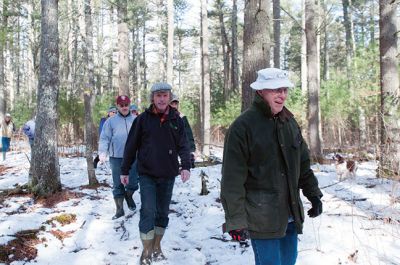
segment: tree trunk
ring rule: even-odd
[[[22,68],[20,63],[22,47],[21,44],[21,37],[20,30],[17,30],[16,35],[16,39],[15,43],[16,47],[15,52],[15,59],[13,63],[15,74],[16,75],[15,80],[15,94],[19,96],[20,96],[21,92],[21,73],[20,68]],[[15,19],[17,19],[17,28],[19,29],[21,26],[20,18],[19,16]]]
[[[242,90],[242,111],[246,110],[251,104],[253,96],[253,92],[249,85],[256,80],[257,75],[257,71],[270,66],[270,31],[268,25],[270,25],[269,6],[269,1],[265,0],[246,0],[245,3],[244,19],[243,56],[243,71]]]
[[[347,52],[350,57],[353,57],[355,51],[354,30],[352,15],[352,4],[351,0],[342,0],[343,12],[343,17],[344,21],[343,21],[345,29],[346,41],[346,48]]]
[[[118,5],[117,9],[118,15],[118,55],[119,77],[119,95],[125,95],[129,96],[129,37],[129,33],[127,21],[127,0],[118,0]]]
[[[323,7],[324,17],[323,25],[324,39],[324,45],[323,50],[324,48],[323,55],[323,80],[325,81],[329,80],[329,54],[328,49],[329,51],[328,43],[329,37],[327,29],[327,21],[326,21],[328,16],[326,3],[324,0],[322,3]]]
[[[32,191],[38,196],[46,196],[61,190],[59,163],[57,149],[58,123],[58,114],[57,107],[59,87],[59,51],[58,44],[59,40],[58,33],[58,0],[42,0],[41,23],[41,38],[40,73],[37,103],[37,113],[35,133],[34,147],[32,151],[32,160],[31,164],[32,170]]]
[[[209,41],[208,23],[207,8],[207,0],[201,0],[201,38],[200,36],[201,51],[202,53],[201,58],[202,68],[201,66],[202,74],[201,98],[202,122],[202,151],[203,155],[208,156],[210,155],[210,121],[211,117],[210,110],[210,75],[209,52],[209,47],[208,49]]]
[[[28,93],[28,103],[30,107],[33,102],[33,98],[36,93],[37,87],[38,72],[36,71],[37,67],[38,46],[36,41],[37,37],[35,24],[36,22],[34,15],[35,9],[36,11],[35,1],[29,1],[27,4],[27,13],[29,25],[27,34],[30,41],[28,42],[27,61],[26,85]]]
[[[380,65],[381,71],[380,75],[381,95],[381,134],[380,157],[380,163],[378,173],[379,177],[399,176],[400,172],[400,132],[399,98],[399,88],[398,55],[397,37],[398,31],[397,27],[398,23],[396,13],[396,3],[391,0],[379,0],[379,8],[380,46]]]
[[[354,37],[353,24],[351,8],[351,0],[342,0],[343,10],[343,23],[345,28],[346,44],[346,62],[347,72],[346,70],[348,82],[347,83],[351,96],[352,99],[354,99],[354,92],[352,88],[351,82],[352,78],[352,66],[351,64],[352,60],[355,50],[354,41]]]
[[[0,32],[2,36],[0,40],[0,119],[2,120],[6,111],[7,107],[6,103],[7,93],[7,87],[5,73],[6,68],[5,66],[6,64],[5,53],[7,45],[7,34],[8,22],[9,2],[10,1],[7,0],[3,1],[1,22]]]
[[[310,147],[311,158],[317,161],[322,161],[322,156],[321,137],[319,132],[320,120],[319,115],[320,111],[319,102],[319,81],[318,75],[319,69],[318,60],[317,37],[317,31],[315,23],[316,15],[315,11],[317,7],[314,2],[314,0],[306,0],[305,5],[306,24],[307,50],[307,65],[308,79],[307,77],[308,85],[308,108],[307,112],[308,126],[309,140],[308,140]]]
[[[147,89],[147,69],[146,44],[146,21],[144,21],[142,31],[143,31],[142,40],[142,51],[143,75],[143,90],[146,91]]]
[[[232,53],[232,57],[231,64],[232,62],[231,71],[231,83],[232,81],[231,90],[233,92],[239,92],[239,76],[238,55],[238,41],[237,20],[237,0],[233,0],[232,17],[232,50],[231,55]]]
[[[219,22],[220,26],[221,38],[221,43],[223,58],[223,63],[224,67],[223,72],[224,76],[223,87],[224,87],[223,91],[224,101],[227,102],[230,98],[230,75],[229,77],[230,71],[230,55],[231,49],[226,31],[224,20],[223,6],[224,4],[221,0],[217,0],[216,4],[217,6]]]
[[[371,0],[373,1],[370,1],[370,18],[369,22],[370,36],[370,44],[373,45],[375,44],[375,10],[375,0]]]
[[[85,140],[86,148],[85,155],[86,157],[89,185],[93,186],[98,184],[93,163],[93,159],[94,141],[95,137],[92,129],[94,126],[93,124],[92,111],[94,103],[93,95],[93,91],[96,95],[96,90],[94,72],[93,42],[93,28],[92,19],[91,0],[85,0],[85,5],[84,9],[85,13],[85,24],[86,34],[83,35],[84,49],[83,48],[85,66],[86,66],[87,85],[84,90],[84,97],[85,119]]]
[[[173,0],[168,0],[167,6],[168,10],[168,34],[167,55],[167,82],[173,86],[173,79],[174,81],[173,74],[173,63],[174,39],[174,9]]]
[[[159,81],[163,81],[166,80],[165,56],[165,47],[162,38],[163,33],[163,29],[165,22],[167,19],[164,14],[163,9],[163,0],[157,0],[157,30],[156,34],[157,34],[159,39],[158,44],[158,72],[157,76]]]
[[[301,89],[303,96],[304,96],[308,94],[307,75],[307,41],[305,27],[306,20],[305,17],[305,0],[302,0],[302,22],[301,43]]]
[[[280,11],[280,0],[273,0],[273,17],[274,45],[274,67],[276,68],[280,68],[280,42],[281,26],[280,22],[281,18]]]

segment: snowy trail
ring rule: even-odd
[[[141,244],[138,231],[139,211],[114,221],[110,219],[115,210],[110,187],[104,186],[96,190],[82,189],[87,184],[86,163],[83,158],[60,158],[61,180],[64,187],[84,196],[59,203],[53,208],[45,208],[39,204],[34,204],[30,197],[22,196],[10,197],[0,203],[0,244],[6,244],[20,230],[44,228],[37,236],[44,241],[37,245],[38,255],[34,261],[16,261],[11,264],[124,264],[137,264],[141,253]],[[333,185],[323,189],[324,212],[321,217],[314,219],[305,218],[304,234],[299,236],[299,255],[297,264],[313,265],[319,264],[400,264],[400,223],[400,195],[399,182],[376,179],[374,171],[376,166],[374,162],[366,162],[361,165],[357,173],[357,178],[332,185],[337,182],[333,165],[313,166],[321,187]],[[217,166],[193,169],[191,180],[187,183],[183,183],[177,177],[171,206],[170,223],[162,243],[164,252],[169,260],[153,264],[183,264],[187,265],[226,264],[233,265],[254,264],[252,249],[238,246],[227,234],[223,235],[221,226],[224,221],[223,209],[219,201],[221,166]],[[11,153],[6,160],[8,168],[0,178],[0,190],[11,188],[17,183],[21,185],[27,182],[28,164],[26,156],[22,153]],[[76,221],[63,226],[57,222],[45,223],[50,219],[63,213],[76,214]],[[209,194],[205,196],[200,196],[201,185],[200,174],[201,169],[207,174]],[[99,181],[111,184],[110,169],[106,167],[97,171]],[[62,240],[55,237],[53,231],[59,231],[70,235]],[[134,198],[140,208],[140,193],[135,193]],[[310,207],[310,203],[303,198],[306,212]]]

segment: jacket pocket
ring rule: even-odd
[[[277,232],[281,226],[280,222],[279,211],[279,194],[275,192],[271,193],[264,191],[249,191],[246,196],[246,206],[247,218],[249,230],[267,233]]]

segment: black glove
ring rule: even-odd
[[[191,168],[195,168],[195,158],[194,153],[191,153],[190,156]]]
[[[249,240],[249,234],[247,229],[235,229],[237,230],[233,230],[229,231],[230,236],[231,236],[234,241],[243,242],[247,241],[248,238]]]
[[[318,216],[322,213],[323,209],[322,207],[322,203],[319,196],[314,196],[307,199],[311,202],[312,206],[312,208],[307,212],[309,217],[314,218]]]

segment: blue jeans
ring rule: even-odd
[[[137,163],[132,164],[129,173],[129,183],[124,188],[124,185],[122,184],[120,179],[121,171],[122,158],[118,158],[110,157],[110,164],[112,173],[113,183],[113,197],[116,198],[124,198],[125,192],[125,190],[133,192],[137,190],[138,190],[138,180],[137,167]]]
[[[6,158],[6,152],[9,151],[10,143],[11,138],[6,137],[2,137],[2,146],[3,162]]]
[[[288,223],[286,234],[283,238],[275,239],[251,239],[251,241],[254,253],[256,265],[294,265],[296,262],[298,252],[297,249],[297,234],[295,222]]]
[[[139,177],[141,200],[140,218],[139,225],[139,231],[145,234],[154,229],[155,226],[165,228],[168,226],[169,218],[168,219],[169,210],[169,206],[171,201],[173,189],[175,178],[154,178],[144,175]]]
[[[8,151],[9,151],[10,143],[11,138],[7,137],[2,137],[2,152],[4,153]]]
[[[31,148],[32,148],[34,143],[34,139],[33,138],[29,138],[29,143]]]

